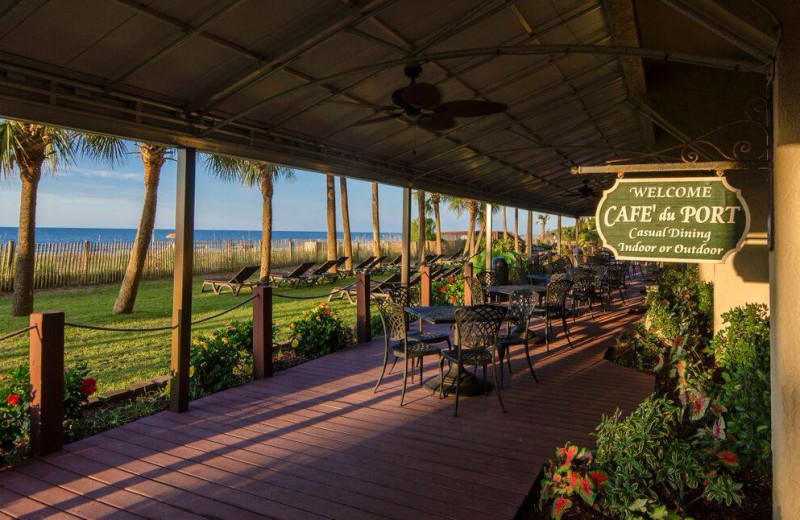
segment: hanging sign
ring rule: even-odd
[[[597,229],[605,245],[621,260],[662,261],[674,261],[694,263],[724,263],[730,253],[740,250],[750,226],[749,209],[739,190],[730,186],[723,177],[681,178],[619,179],[611,189],[605,192],[599,203],[596,214]]]

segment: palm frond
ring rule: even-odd
[[[97,161],[106,162],[110,164],[112,168],[121,162],[128,152],[128,148],[124,140],[120,138],[97,134],[87,133],[83,133],[78,135],[78,151],[84,156]]]
[[[281,179],[290,180],[295,179],[293,170],[285,166],[263,161],[256,161],[235,157],[211,154],[204,154],[204,165],[210,172],[222,180],[240,183],[249,189],[260,185],[261,179],[265,176],[271,176],[274,181]]]

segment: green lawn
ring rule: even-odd
[[[169,370],[170,352],[170,331],[137,333],[106,332],[66,328],[66,366],[79,361],[86,361],[98,383],[101,392],[124,387],[132,383],[167,374]],[[111,311],[119,286],[102,286],[44,291],[36,293],[35,306],[37,310],[65,310],[67,321],[117,327],[152,327],[170,325],[172,281],[142,282],[137,299],[135,313],[125,316],[114,316]],[[245,289],[238,298],[228,293],[218,296],[211,293],[200,294],[199,290],[202,277],[197,276],[194,283],[193,316],[198,319],[223,310],[248,297],[250,293]],[[289,332],[288,324],[305,310],[327,299],[295,300],[273,298],[274,322],[279,328],[276,339],[286,339]],[[10,369],[27,360],[27,336],[23,335],[0,344],[0,374],[5,374]],[[4,294],[0,299],[0,335],[28,326],[28,318],[9,318],[10,294]],[[251,305],[245,305],[224,316],[196,326],[194,334],[206,332],[220,327],[233,319],[245,320],[251,317]],[[355,323],[355,307],[345,299],[332,302],[332,306],[347,325]],[[294,290],[286,288],[275,289],[277,293],[289,293],[300,296],[304,295],[327,294],[331,288],[330,283]],[[337,285],[349,284],[353,279],[339,281]]]

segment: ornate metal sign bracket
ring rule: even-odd
[[[727,171],[756,170],[770,170],[771,164],[767,161],[710,161],[704,162],[653,163],[635,164],[612,164],[592,166],[579,166],[571,168],[571,173],[576,175],[587,174],[616,174],[618,178],[623,178],[628,173],[673,174],[677,172],[712,172],[721,178]]]

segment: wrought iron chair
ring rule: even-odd
[[[569,333],[567,319],[567,314],[566,299],[570,292],[572,285],[571,280],[561,280],[557,281],[552,281],[547,285],[544,306],[534,309],[533,314],[543,318],[545,322],[545,332],[546,348],[549,352],[550,337],[554,332],[552,324],[554,320],[561,320],[562,324],[569,346],[573,347]]]
[[[418,287],[407,286],[398,283],[387,290],[387,299],[392,302],[403,307],[420,305],[420,292]],[[409,340],[427,343],[439,343],[446,342],[449,348],[451,344],[450,333],[445,331],[439,332],[427,332],[420,330],[421,331],[407,333]],[[406,315],[406,321],[407,331],[409,327],[410,316]],[[394,367],[393,363],[390,374]]]
[[[452,349],[442,350],[439,364],[440,376],[440,397],[444,397],[444,361],[456,366],[459,375],[465,366],[483,367],[484,382],[487,395],[489,387],[486,383],[486,367],[491,363],[493,377],[498,397],[502,410],[506,412],[498,382],[496,365],[497,357],[497,345],[500,328],[507,312],[506,308],[497,305],[485,304],[461,308],[455,311],[456,326],[458,341]],[[460,377],[455,377],[453,383],[450,388],[455,387],[455,409],[454,416],[458,416]]]
[[[605,305],[595,283],[595,277],[592,271],[583,269],[575,272],[572,280],[573,284],[571,290],[570,297],[573,303],[573,322],[575,321],[579,305],[583,304],[585,309],[588,308],[592,318],[594,317],[593,310],[593,304],[598,301],[605,312]]]
[[[478,278],[474,276],[465,278],[465,283],[469,286],[472,296],[472,300],[471,305],[477,305],[485,304],[488,302],[486,293],[483,286]]]
[[[537,384],[538,380],[533,368],[529,350],[529,341],[531,333],[530,326],[530,320],[538,300],[538,294],[529,289],[514,291],[511,296],[506,317],[507,330],[505,334],[501,335],[498,340],[498,352],[500,371],[500,384],[502,389],[504,382],[504,375],[503,360],[506,358],[510,374],[512,371],[508,351],[511,346],[524,345],[528,366]]]
[[[420,384],[422,384],[423,370],[423,357],[433,355],[439,355],[441,349],[424,342],[410,338],[407,331],[408,327],[407,315],[401,304],[384,299],[376,301],[384,331],[384,359],[382,369],[374,390],[376,394],[385,374],[390,353],[395,357],[391,368],[393,369],[397,359],[403,358],[404,362],[403,382],[400,405],[403,406],[409,372],[409,360],[411,360],[411,375],[413,384],[414,372],[413,362],[418,359],[420,368]]]
[[[609,305],[611,304],[613,291],[618,290],[620,297],[624,303],[627,303],[627,288],[625,282],[625,274],[626,268],[624,265],[615,263],[608,266],[603,277],[600,278],[600,284],[601,290],[607,294]]]

